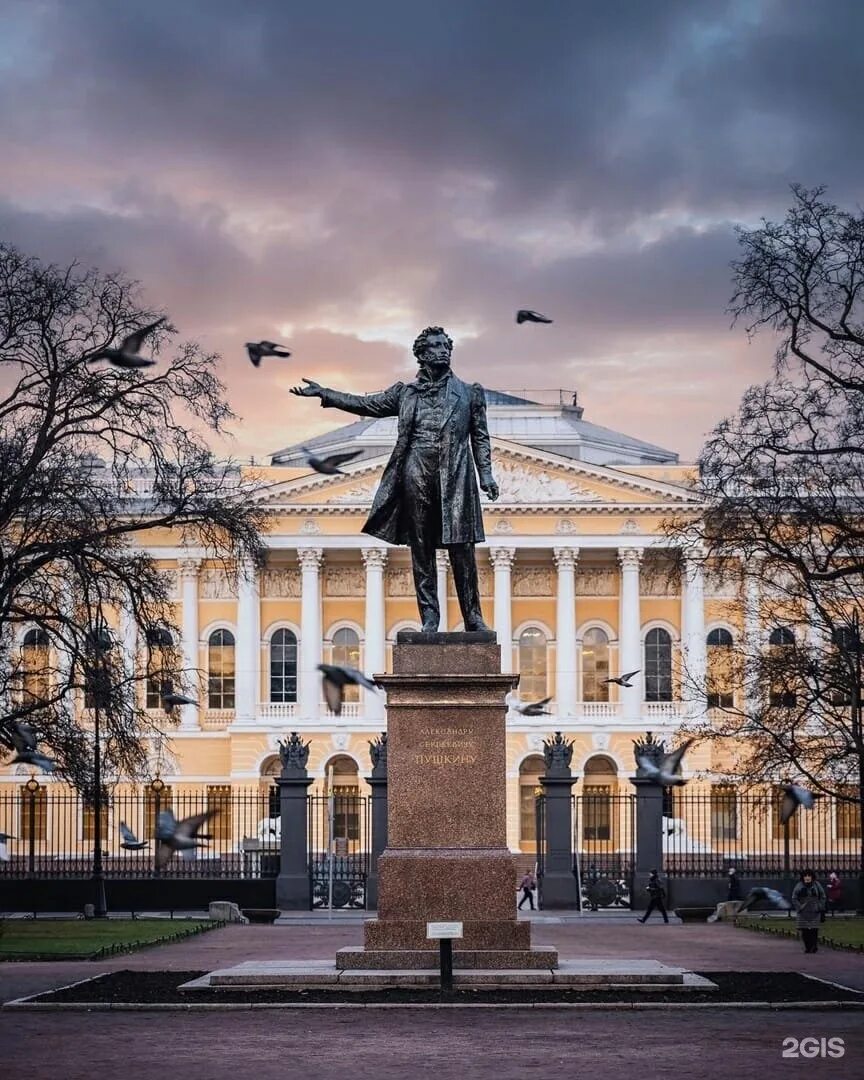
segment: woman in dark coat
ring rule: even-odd
[[[792,905],[797,914],[797,928],[800,930],[806,953],[815,953],[818,948],[818,931],[826,900],[824,889],[815,878],[814,872],[808,868],[801,872],[801,879],[792,892]]]

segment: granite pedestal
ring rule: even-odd
[[[457,921],[463,924],[463,938],[454,941],[454,966],[493,969],[555,968],[558,956],[554,949],[530,949],[530,923],[517,921],[515,907],[516,875],[513,858],[506,844],[506,791],[505,696],[519,678],[500,672],[500,652],[493,633],[449,634],[400,633],[393,651],[393,673],[378,678],[388,695],[388,843],[378,863],[378,918],[364,923],[364,948],[342,949],[337,955],[337,967],[356,969],[417,969],[433,967],[439,946],[426,938],[428,921]]]

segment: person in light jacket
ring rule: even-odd
[[[834,915],[842,909],[843,897],[843,888],[841,880],[836,872],[832,871],[829,875],[827,890],[827,902],[828,910]]]
[[[826,901],[825,891],[816,879],[814,871],[806,868],[801,874],[800,880],[792,892],[792,905],[797,914],[797,927],[801,933],[805,953],[815,953],[818,948],[818,934],[821,917]]]

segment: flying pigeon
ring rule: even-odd
[[[122,839],[121,848],[132,851],[137,851],[147,847],[148,841],[140,841],[129,827],[125,823],[121,821],[119,825],[119,829]]]
[[[8,834],[4,832],[0,832],[0,861],[10,861],[10,856],[8,851],[7,842],[9,839],[14,838],[13,834]]]
[[[291,356],[291,352],[284,347],[276,343],[264,340],[259,342],[247,342],[245,346],[251,363],[257,368],[260,364],[262,358],[268,356],[273,356],[286,358]]]
[[[105,359],[115,366],[127,369],[136,369],[154,365],[157,361],[139,356],[139,351],[146,337],[166,321],[164,317],[126,336],[122,341],[119,348],[106,347],[88,357],[88,362],[93,363]]]
[[[363,450],[355,450],[337,453],[320,459],[305,447],[303,449],[308,465],[316,472],[327,475],[340,475],[344,472],[337,466],[349,462],[358,456]]]
[[[552,700],[551,696],[535,702],[520,704],[515,704],[514,710],[524,716],[533,716],[550,715],[550,710],[543,708]]]
[[[553,320],[536,311],[528,309],[519,309],[516,315],[516,322],[520,325],[525,322],[549,324],[553,322]]]
[[[345,686],[350,684],[359,685],[376,691],[378,684],[356,669],[334,665],[319,664],[317,669],[322,672],[322,681],[324,696],[329,709],[338,717],[341,713]]]
[[[791,819],[796,812],[799,805],[803,805],[806,809],[812,809],[817,795],[798,785],[791,784],[783,788],[783,797],[780,812],[780,822],[783,826]]]
[[[616,677],[608,678],[602,681],[605,683],[613,683],[623,687],[632,687],[632,684],[629,680],[642,669],[637,669],[635,670]]]
[[[658,766],[653,760],[646,756],[637,757],[637,764],[644,775],[665,787],[682,785],[687,782],[682,776],[680,770],[681,761],[685,753],[694,740],[689,738],[680,746],[674,750],[664,755]]]
[[[21,721],[12,721],[8,727],[7,734],[16,752],[16,756],[10,764],[28,764],[41,769],[45,772],[52,772],[56,766],[55,761],[38,750],[35,732],[29,724]]]
[[[754,903],[761,901],[770,908],[777,910],[791,910],[791,902],[775,889],[759,886],[751,889],[736,913],[737,914],[749,909]]]
[[[199,705],[198,701],[182,694],[171,691],[164,692],[161,699],[166,712],[167,713],[177,706],[192,705]]]
[[[219,812],[215,808],[198,814],[187,817],[178,822],[170,809],[161,811],[157,820],[156,836],[158,843],[156,861],[157,870],[164,869],[174,853],[179,852],[184,859],[195,859],[195,849],[201,845],[202,841],[208,838],[205,834],[198,836],[198,830]]]

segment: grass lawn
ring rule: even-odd
[[[175,921],[160,919],[52,920],[15,920],[0,920],[0,959],[75,958],[87,958],[117,952],[131,951],[141,946],[181,939],[218,925],[207,920]]]
[[[833,944],[864,949],[864,918],[833,918],[829,917],[820,926],[819,941],[826,945]],[[778,934],[785,936],[798,936],[794,918],[790,919],[741,917],[736,920],[736,925],[743,928]]]

